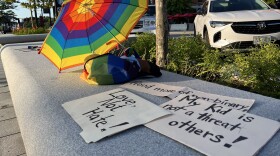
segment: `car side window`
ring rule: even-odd
[[[202,11],[203,15],[207,14],[208,8],[208,1],[207,1],[203,4],[202,9]]]

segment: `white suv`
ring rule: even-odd
[[[155,16],[156,14],[155,9],[155,5],[150,5],[149,4],[148,9],[146,13],[139,21],[131,32],[131,34],[135,34],[147,32],[145,33],[154,33],[155,35],[156,27],[156,21]]]
[[[228,47],[233,48],[244,49],[253,46],[262,42],[269,42],[273,41],[279,44],[280,40],[280,10],[270,8],[268,5],[261,0],[206,0],[194,21],[194,34],[201,34],[205,41],[210,43],[211,47],[219,48]]]

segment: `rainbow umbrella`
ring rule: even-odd
[[[131,31],[146,11],[148,6],[148,0],[68,0],[63,3],[63,6],[59,16],[56,21],[51,31],[46,38],[39,52],[46,56],[60,71],[76,66],[84,64],[84,58],[93,53],[98,54],[104,54],[116,47],[122,42],[126,40]]]

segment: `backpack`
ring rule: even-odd
[[[90,84],[101,85],[108,85],[124,83],[136,78],[139,76],[140,66],[138,62],[136,57],[139,57],[137,53],[130,48],[123,50],[122,55],[126,56],[129,55],[129,57],[135,57],[134,60],[136,61],[121,58],[121,57],[114,54],[109,53],[101,55],[92,54],[85,59],[84,67],[84,71],[82,75],[81,74],[81,78]]]

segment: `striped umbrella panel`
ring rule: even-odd
[[[40,52],[47,57],[56,67],[62,70],[83,64],[85,57],[92,53],[101,54],[107,53],[119,44],[127,39],[129,34],[139,20],[147,10],[148,0],[71,0],[69,1],[65,1],[62,10],[51,31],[48,35],[43,44]]]

